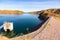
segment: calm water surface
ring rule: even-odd
[[[27,14],[15,15],[7,15],[3,14],[5,15],[0,15],[0,26],[3,25],[4,22],[13,22],[14,30],[16,34],[22,33],[26,34],[28,29],[29,31],[33,29],[39,24],[43,21],[38,18],[39,15],[34,14],[36,15],[32,14]],[[0,30],[0,31],[4,31],[2,30],[4,29]]]

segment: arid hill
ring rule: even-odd
[[[44,13],[55,14],[60,14],[60,9],[54,8],[56,9],[48,9],[39,11],[29,12],[32,14],[37,14]]]
[[[0,10],[0,14],[22,14],[23,12],[24,11],[14,10]]]
[[[31,12],[29,13],[34,14],[39,14],[39,18],[44,20],[46,18],[51,16],[58,17],[60,18],[60,9],[55,8],[53,9],[48,9],[39,11]]]

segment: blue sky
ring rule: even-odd
[[[45,9],[52,8],[60,8],[60,0],[0,0],[0,9],[3,10],[21,10],[27,12],[32,11],[36,11]]]

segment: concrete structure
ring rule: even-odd
[[[6,30],[12,31],[13,29],[13,23],[11,22],[4,22],[3,26],[4,24],[4,31],[8,31]]]

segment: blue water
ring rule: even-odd
[[[29,28],[29,31],[33,29],[39,24],[43,21],[38,18],[39,15],[33,14],[26,14],[14,15],[9,15],[3,14],[1,15],[0,16],[0,26],[3,25],[4,22],[13,22],[14,30],[16,34],[22,33],[26,34],[27,32],[27,28]]]

